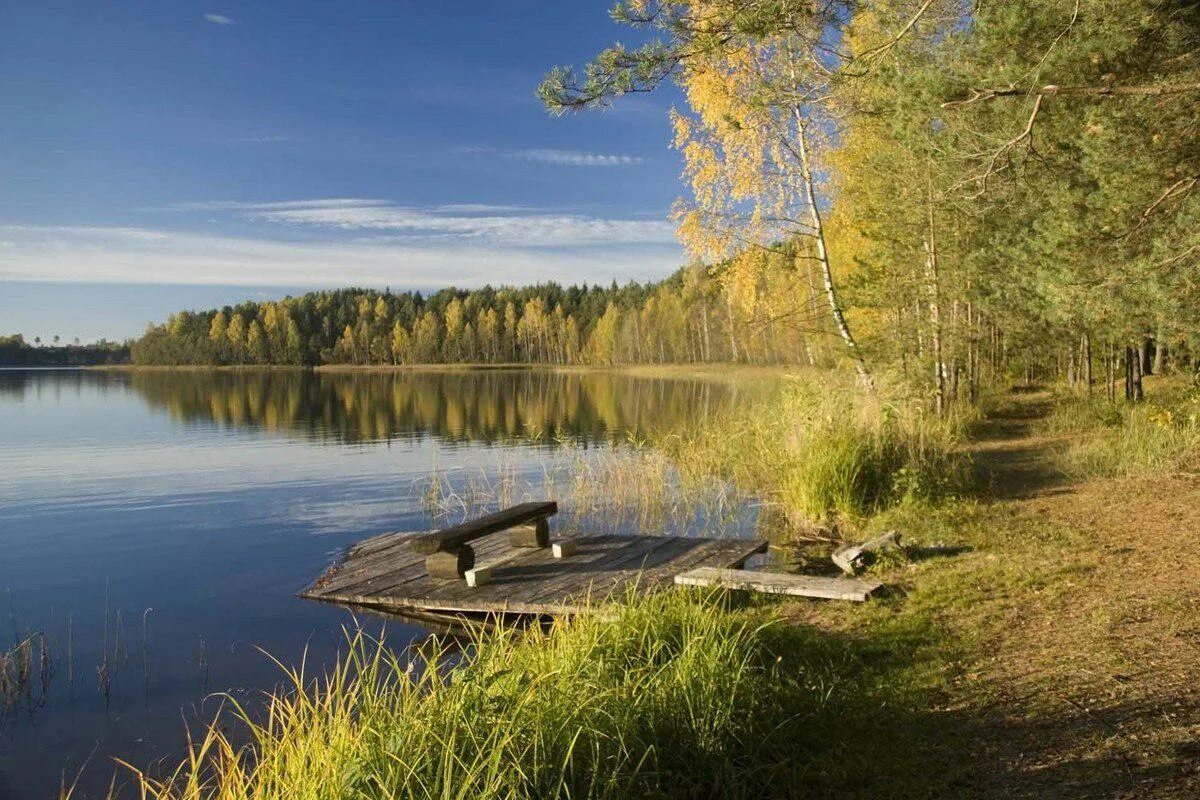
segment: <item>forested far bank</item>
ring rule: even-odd
[[[129,363],[130,359],[131,342],[120,343],[103,340],[94,343],[82,344],[77,340],[68,344],[59,344],[59,337],[55,336],[51,344],[45,344],[38,338],[31,344],[20,334],[0,336],[0,367],[88,366]]]
[[[758,364],[815,364],[828,356],[822,334],[800,327],[787,318],[773,318],[765,308],[746,308],[732,301],[717,273],[694,266],[658,283],[564,287],[551,283],[517,288],[447,289],[431,294],[353,289],[315,292],[270,302],[248,302],[219,309],[174,314],[165,324],[150,327],[132,349],[136,364],[279,364],[302,365],[345,364],[521,363],[567,365],[599,365],[738,362]],[[777,293],[806,294],[811,290],[779,277]]]

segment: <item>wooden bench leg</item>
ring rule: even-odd
[[[545,548],[549,546],[549,530],[547,518],[539,518],[535,523],[514,527],[509,530],[509,542],[511,547],[530,548]]]
[[[429,577],[436,580],[458,580],[464,578],[466,571],[472,569],[475,563],[475,556],[473,548],[469,545],[462,545],[454,549],[436,552],[426,558],[425,564]]]

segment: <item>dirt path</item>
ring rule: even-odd
[[[1200,798],[1200,479],[1179,475],[1141,479],[1097,480],[1072,484],[1053,467],[1055,449],[1066,445],[1063,439],[1037,437],[1035,421],[1049,409],[1049,398],[1036,395],[1014,396],[1012,403],[980,428],[974,455],[997,512],[1012,515],[1014,536],[1038,535],[1022,531],[1047,531],[1045,544],[998,539],[991,557],[1038,560],[1028,566],[1028,577],[1004,585],[989,601],[989,613],[999,616],[979,661],[967,670],[960,687],[978,727],[971,749],[977,761],[970,796],[1049,798]]]

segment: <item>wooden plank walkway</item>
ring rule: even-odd
[[[722,588],[806,597],[863,602],[883,588],[883,583],[845,578],[838,578],[705,567],[699,567],[677,575],[674,580],[678,585]]]
[[[577,613],[610,599],[623,599],[630,592],[644,593],[670,586],[677,574],[698,567],[740,567],[751,555],[767,551],[767,542],[760,540],[646,536],[583,535],[570,537],[577,547],[571,555],[554,559],[551,547],[511,549],[507,533],[490,534],[472,542],[477,565],[490,567],[490,582],[480,587],[469,587],[464,580],[441,580],[429,578],[424,557],[413,545],[412,539],[423,534],[393,533],[370,538],[352,547],[341,562],[331,567],[300,595],[305,598],[405,612],[544,614]]]

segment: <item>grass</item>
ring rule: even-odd
[[[293,690],[272,696],[265,719],[230,702],[235,715],[250,732],[251,748],[238,747],[219,720],[195,743],[190,756],[175,772],[159,778],[137,773],[146,798],[253,798],[396,797],[411,798],[756,798],[788,795],[835,779],[827,770],[844,764],[830,754],[841,748],[840,728],[865,724],[879,706],[861,675],[890,669],[894,660],[864,646],[783,624],[759,606],[725,607],[713,595],[679,592],[631,602],[609,617],[591,616],[558,622],[548,630],[505,630],[473,640],[468,661],[448,668],[455,655],[440,645],[426,646],[419,658],[399,657],[359,634],[353,636],[348,657],[314,688],[301,672],[289,672]]]
[[[685,432],[665,436],[661,444],[687,475],[726,475],[737,485],[778,505],[795,529],[856,524],[886,508],[913,502],[929,502],[955,495],[965,484],[969,466],[960,446],[965,428],[966,414],[939,420],[923,410],[924,405],[893,387],[876,395],[867,395],[847,380],[828,377],[819,382],[806,375],[789,381],[774,397],[747,405]]]
[[[1053,409],[1043,422],[1042,429],[1047,434],[1072,436],[1074,440],[1059,458],[1059,466],[1073,478],[1132,477],[1181,468],[1200,451],[1200,383],[1178,379],[1148,379],[1148,400],[1139,404],[1111,403],[1102,397],[1064,393],[1055,398]]]

